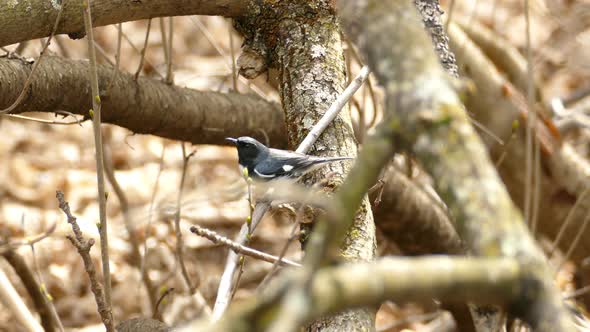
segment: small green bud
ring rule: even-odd
[[[245,178],[249,178],[249,173],[247,168],[245,166],[242,171],[243,175]]]
[[[94,97],[96,102],[100,104],[101,103],[101,99],[99,95],[97,95]]]
[[[516,118],[512,123],[512,130],[515,131],[519,128],[520,125],[518,120]]]
[[[91,119],[94,117],[94,113],[93,109],[90,109],[88,112]]]

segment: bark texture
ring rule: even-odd
[[[82,1],[76,0],[2,0],[0,4],[0,47],[27,40],[49,36],[53,27],[60,8],[60,1],[63,6],[62,18],[57,30],[57,34],[66,34],[75,39],[83,37],[85,33],[82,11]],[[102,26],[124,22],[157,17],[191,15],[204,15],[235,16],[244,14],[250,0],[155,0],[91,0],[90,4],[93,17],[93,26]]]
[[[385,172],[383,193],[381,195],[381,203],[372,209],[378,227],[387,238],[395,242],[404,254],[414,255],[425,254],[461,254],[465,251],[463,245],[444,207],[424,190],[420,188],[401,172],[392,167]],[[376,199],[378,194],[378,189],[371,196]]]
[[[234,93],[201,92],[169,85],[165,83],[142,77],[135,81],[132,75],[120,72],[113,76],[113,69],[107,66],[98,66],[102,106],[102,121],[124,127],[138,134],[151,134],[167,138],[191,142],[197,144],[225,144],[224,137],[249,135],[264,140],[263,129],[273,146],[286,146],[286,137],[282,126],[283,118],[279,105],[266,101],[254,95],[242,95]],[[88,63],[84,61],[76,61],[55,57],[45,57],[39,66],[27,96],[13,113],[30,112],[54,112],[60,110],[87,116],[92,102],[90,85],[88,81]],[[20,60],[5,59],[0,59],[0,108],[5,108],[16,99],[23,87],[32,65]],[[105,90],[113,78],[112,85],[109,90]]]
[[[346,83],[345,66],[339,25],[331,0],[305,1],[301,0],[277,4],[272,1],[263,1],[249,11],[255,14],[237,21],[237,27],[245,35],[245,49],[255,52],[268,61],[270,67],[276,67],[279,72],[280,89],[290,146],[294,147],[301,141],[343,90]],[[375,240],[375,231],[370,204],[365,196],[351,228],[341,249],[341,254],[344,259],[350,261],[368,261],[374,258],[376,245]],[[356,156],[357,148],[354,136],[349,109],[344,109],[331,125],[325,130],[309,153],[322,156]],[[374,329],[374,311],[368,308],[348,311],[312,324],[308,329],[314,331],[365,331]],[[341,184],[350,166],[350,162],[338,162],[323,168],[304,181],[311,183],[323,181],[326,191],[333,191]]]
[[[452,38],[451,45],[461,63],[461,71],[475,83],[478,88],[475,94],[467,100],[466,105],[478,121],[508,144],[499,145],[486,134],[481,135],[489,149],[492,159],[497,161],[504,154],[505,156],[497,168],[514,202],[522,209],[525,195],[524,189],[525,175],[525,123],[529,112],[525,98],[498,69],[515,73],[520,71],[508,69],[513,65],[498,62],[494,63],[482,52],[490,46],[481,49],[463,31],[459,26],[452,23],[448,32]],[[582,228],[590,203],[590,197],[582,195],[590,180],[587,163],[578,157],[571,154],[572,150],[569,145],[561,143],[559,136],[551,129],[550,124],[538,118],[536,126],[536,139],[540,141],[543,152],[541,156],[542,167],[541,178],[540,212],[538,216],[538,230],[551,239],[555,239],[570,212],[570,225],[566,228],[559,246],[565,251],[581,231],[584,238],[590,238],[590,228]],[[589,256],[590,250],[590,241],[580,241],[573,251],[571,256],[577,263]],[[517,86],[522,84],[517,79],[520,75],[514,74],[509,76]],[[520,63],[522,59],[512,51],[513,63]],[[590,279],[590,269],[580,269],[583,276]],[[580,206],[572,210],[578,197],[583,197]],[[577,188],[563,181],[573,181]],[[522,123],[514,130],[514,122]]]

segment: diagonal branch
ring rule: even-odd
[[[346,25],[368,55],[369,62],[379,80],[386,89],[386,124],[395,132],[397,145],[411,151],[433,177],[434,186],[449,208],[457,226],[457,230],[474,254],[484,256],[503,256],[517,258],[523,265],[523,274],[535,288],[512,305],[511,309],[539,331],[572,331],[572,323],[563,305],[558,291],[554,288],[545,258],[524,225],[522,216],[512,202],[493,165],[483,144],[475,133],[447,75],[443,72],[433,51],[428,52],[430,40],[420,26],[417,13],[410,1],[384,2],[368,0],[365,14],[360,20],[356,14],[359,5],[353,1],[341,1],[342,15]],[[362,27],[366,35],[361,36],[359,31],[358,27]]]

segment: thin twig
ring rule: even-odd
[[[371,79],[371,77],[367,77],[367,83],[365,87],[368,89],[371,99],[373,110],[371,120],[367,125],[368,129],[374,126],[377,120],[378,110],[378,103]],[[349,39],[346,39],[347,44],[350,51],[353,57],[360,65],[364,65],[356,47]]]
[[[56,19],[53,27],[51,33],[47,39],[43,47],[37,60],[33,65],[33,66],[18,97],[10,106],[5,109],[0,110],[0,114],[8,113],[15,109],[24,99],[28,94],[29,88],[33,77],[51,41],[57,30],[65,4],[66,4],[67,0],[63,0],[63,3],[60,4]]]
[[[298,238],[297,230],[300,226],[298,220],[296,220],[291,230],[289,237],[281,250],[279,255],[279,259],[283,259],[289,247],[294,240]],[[260,283],[257,288],[258,292],[264,289],[270,279],[276,272],[279,266],[279,261],[277,260],[273,265],[262,281]],[[301,205],[298,211],[297,219],[300,219],[302,217],[303,207],[305,206]]]
[[[148,47],[149,35],[150,35],[152,19],[150,18],[148,21],[147,29],[145,38],[144,45],[140,53],[140,61],[137,69],[134,76],[134,79],[137,80],[143,68],[145,56]]]
[[[98,282],[97,274],[89,251],[94,244],[94,239],[91,238],[87,240],[84,237],[77,223],[77,218],[72,215],[69,205],[65,200],[63,192],[57,190],[56,197],[59,203],[59,208],[63,211],[67,218],[68,223],[71,225],[74,235],[67,235],[68,240],[76,247],[83,261],[85,269],[90,281],[91,290],[94,294],[100,316],[102,321],[106,328],[107,332],[114,332],[114,324],[111,309],[111,307],[107,305],[103,291],[102,285]]]
[[[126,33],[121,30],[121,35],[126,42],[130,45],[133,50],[139,54],[141,54],[142,51],[134,44]],[[157,69],[157,67],[146,58],[145,59],[145,63],[147,63],[152,69],[153,67],[154,72],[159,78],[163,79],[165,78]]]
[[[106,305],[110,313],[112,307],[111,302],[111,283],[109,253],[108,236],[108,227],[106,215],[106,201],[104,171],[104,163],[101,124],[101,101],[98,82],[97,66],[94,42],[92,23],[89,0],[83,0],[83,9],[85,28],[87,36],[88,46],[88,53],[90,65],[89,78],[91,85],[93,110],[90,111],[93,121],[93,127],[95,146],[95,150],[97,181],[99,212],[99,223],[98,227],[100,238],[101,253],[104,283],[104,292]]]
[[[166,33],[164,17],[160,17],[159,20],[160,27],[160,31],[162,42],[165,62],[168,63],[169,59],[168,46]]]
[[[76,121],[66,122],[51,120],[42,119],[31,117],[15,114],[6,114],[6,116],[11,118],[29,121],[47,124],[60,125],[70,125],[77,124],[81,126],[81,122],[75,116],[73,117],[77,120]]]
[[[106,51],[95,41],[94,40],[94,45],[96,50],[98,50],[98,52],[103,58],[107,62],[112,66],[116,65],[115,64],[110,58]]]
[[[229,40],[230,50],[232,69],[232,82],[233,90],[238,93],[237,78],[237,74],[235,57],[235,53],[233,39],[233,31],[230,24],[228,31],[229,36]]]
[[[590,292],[590,285],[588,285],[581,288],[571,292],[564,295],[564,300],[567,300],[575,298],[581,296]]]
[[[140,269],[141,273],[139,273],[143,276],[145,272],[145,263],[147,256],[148,252],[147,241],[150,227],[152,222],[153,210],[155,202],[155,198],[158,190],[160,177],[162,173],[163,169],[166,147],[163,143],[162,147],[162,151],[160,156],[158,173],[157,173],[151,197],[149,209],[148,214],[148,219],[146,227],[146,235],[143,242],[143,254],[141,257]]]
[[[184,246],[182,237],[182,233],[180,229],[181,202],[182,200],[183,190],[186,177],[186,173],[189,159],[194,155],[195,151],[194,151],[187,155],[185,147],[184,142],[181,143],[182,151],[183,161],[181,177],[177,199],[176,214],[175,212],[174,224],[176,239],[176,254],[178,263],[181,268],[181,273],[184,281],[190,294],[192,294],[194,290],[193,286],[191,282],[185,265],[183,256],[184,252]]]
[[[564,222],[561,225],[558,233],[548,253],[549,257],[553,255],[559,244],[562,238],[565,233],[565,231],[569,225],[574,219],[574,213],[581,205],[585,200],[587,195],[590,194],[590,186],[588,186],[579,196],[573,206],[569,211]],[[578,233],[582,233],[580,230]]]
[[[538,200],[538,190],[540,189],[538,185],[534,185],[535,177],[538,173],[537,166],[540,162],[539,156],[540,150],[538,140],[534,139],[534,134],[535,130],[534,126],[537,117],[533,107],[534,99],[533,65],[530,28],[530,13],[529,0],[524,0],[525,32],[526,40],[527,76],[527,106],[529,110],[529,116],[527,117],[525,149],[526,149],[525,167],[526,171],[524,192],[525,192],[524,212],[525,220],[531,227],[533,235],[536,227],[536,220],[532,220],[534,215],[536,219],[537,211],[532,210],[539,204],[533,200]],[[539,182],[538,177],[535,181]]]
[[[584,219],[582,224],[578,230],[577,229],[577,233],[569,247],[568,250],[565,255],[561,258],[559,263],[556,266],[556,271],[559,271],[563,265],[571,255],[578,244],[584,232],[590,221],[590,211]]]
[[[159,310],[160,304],[162,304],[164,299],[176,289],[173,288],[169,288],[165,290],[157,301],[156,304],[152,318],[157,319],[156,317],[160,317],[161,315],[160,311]]]
[[[197,18],[191,16],[191,19],[209,42],[216,50],[226,61],[224,63],[228,70],[232,71],[232,67],[226,53],[221,47],[218,43],[216,39],[204,24]],[[252,91],[267,100],[266,94],[255,85],[251,84],[252,83],[241,75],[235,76],[246,85]]]
[[[219,319],[227,308],[231,300],[232,292],[234,288],[234,276],[240,261],[241,256],[231,250],[228,255],[225,267],[219,283],[218,290],[213,310],[213,320]],[[254,231],[262,219],[263,216],[270,207],[270,202],[266,202],[260,201],[255,207],[254,212],[253,210],[250,226],[248,223],[244,223],[241,228],[239,233],[234,241],[235,242],[242,245],[247,242],[249,238],[248,234]]]
[[[244,174],[243,174],[247,184],[248,199],[249,209],[249,214],[246,223],[248,227],[248,231],[244,245],[248,245],[251,238],[253,234],[252,223],[252,218],[255,208],[255,204],[253,200],[252,191],[252,180],[249,176],[247,167],[243,169]],[[230,299],[233,298],[239,286],[245,263],[245,257],[241,256],[238,258],[239,262],[239,268],[237,276],[236,276],[231,294]],[[240,252],[233,250],[238,254]]]
[[[168,51],[167,52],[169,56],[167,63],[166,82],[168,84],[173,84],[174,82],[173,67],[173,38],[174,34],[173,23],[173,17],[169,17],[169,33],[168,44],[164,46],[166,47]]]
[[[64,332],[64,328],[63,324],[60,319],[54,304],[53,302],[53,298],[48,291],[46,285],[44,281],[38,264],[37,257],[35,251],[35,243],[31,243],[30,246],[32,254],[33,266],[33,270],[36,275],[38,283],[40,286],[40,291],[45,300],[46,300],[48,309],[51,316],[59,330],[59,331]]]
[[[123,34],[122,27],[122,23],[118,23],[117,26],[117,41],[115,57],[115,67],[112,74],[107,87],[105,90],[108,94],[112,86],[119,71],[121,57],[121,53],[122,35]]]
[[[351,83],[338,97],[308,134],[298,147],[296,151],[302,153],[307,152],[320,135],[337,116],[344,107],[348,101],[362,85],[368,77],[370,73],[370,70],[368,66],[364,66],[359,73]]]
[[[128,234],[131,247],[132,259],[131,258],[132,263],[141,273],[141,278],[146,290],[150,304],[150,308],[155,319],[161,320],[161,317],[156,315],[156,311],[155,310],[157,301],[156,292],[157,292],[149,276],[148,269],[141,269],[141,262],[140,243],[136,234],[135,224],[132,220],[129,207],[129,202],[115,175],[114,167],[113,163],[111,150],[108,142],[104,145],[105,153],[105,172],[119,202],[125,225]]]
[[[54,232],[56,228],[56,224],[52,223],[47,230],[40,234],[35,235],[27,237],[23,240],[9,241],[5,243],[2,241],[0,249],[0,255],[7,251],[13,250],[21,246],[28,245],[33,245],[50,236]]]
[[[278,263],[279,265],[286,266],[300,267],[300,264],[290,260],[265,253],[237,243],[228,238],[222,236],[213,231],[194,224],[190,229],[194,234],[204,237],[216,244],[220,244],[229,248],[237,253],[245,255],[264,261],[271,263]]]

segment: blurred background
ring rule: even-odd
[[[36,113],[23,115],[60,124],[53,124],[12,117],[0,117],[0,236],[15,239],[30,238],[56,227],[49,237],[31,247],[23,246],[18,250],[34,268],[35,275],[45,286],[66,329],[72,331],[99,331],[103,329],[80,257],[64,236],[72,232],[57,204],[55,190],[63,191],[84,233],[98,240],[97,226],[98,212],[92,124],[67,117]],[[147,248],[145,267],[161,292],[174,288],[160,306],[165,322],[174,323],[203,314],[203,310],[181,291],[174,254],[175,243],[173,221],[179,199],[182,229],[196,223],[233,239],[250,211],[244,193],[245,183],[239,173],[235,148],[228,147],[184,145],[186,153],[195,152],[187,161],[184,187],[179,197],[184,161],[181,143],[147,135],[136,135],[121,127],[103,125],[104,140],[117,180],[129,203],[129,219],[136,228],[143,252]],[[167,74],[167,57],[171,55],[174,84],[183,87],[212,91],[230,91],[236,88],[241,93],[255,93],[269,100],[279,101],[278,92],[271,79],[263,75],[251,81],[235,76],[232,64],[240,53],[241,36],[233,29],[231,19],[191,16],[173,18],[173,47],[170,55],[164,46],[169,35],[169,18],[123,23],[120,58],[120,69],[134,74],[138,68],[148,29],[151,24],[140,75],[163,81]],[[590,85],[590,1],[553,1],[531,0],[530,4],[533,64],[545,98],[570,96]],[[131,264],[131,250],[120,201],[109,183],[108,188],[107,214],[109,223],[114,314],[117,320],[146,315],[151,311],[138,269]],[[452,4],[453,17],[480,23],[493,30],[524,54],[526,41],[523,1],[493,0],[463,1],[441,2],[447,14]],[[186,232],[184,236],[186,262],[190,278],[210,306],[214,300],[228,249],[213,244],[208,240]],[[378,311],[378,331],[444,331],[452,319],[446,314],[424,306],[388,302]],[[251,246],[277,256],[291,237],[292,218],[270,213],[256,232]],[[379,118],[381,94],[375,80],[371,78],[371,92],[367,84],[355,95],[351,108],[359,141],[369,132]],[[247,258],[235,301],[251,296],[271,268],[271,264]],[[102,64],[116,64],[118,29],[113,25],[95,29],[98,62]],[[87,59],[87,41],[55,36],[49,48],[50,54],[76,59]],[[45,40],[31,40],[24,44],[7,46],[7,50],[20,50],[24,57],[37,58]],[[24,331],[15,322],[10,311],[0,305],[0,331]],[[588,129],[583,129],[567,137],[588,158]],[[571,290],[575,265],[569,263],[563,269],[557,281],[564,290]],[[0,259],[0,268],[6,272],[24,299],[30,301],[21,283],[5,261]],[[351,48],[347,47],[349,76],[354,77],[361,67]],[[297,260],[302,256],[297,240],[291,242],[286,257]],[[380,254],[397,252],[394,244],[379,238]],[[91,252],[96,266],[100,267],[100,252],[97,244]]]

